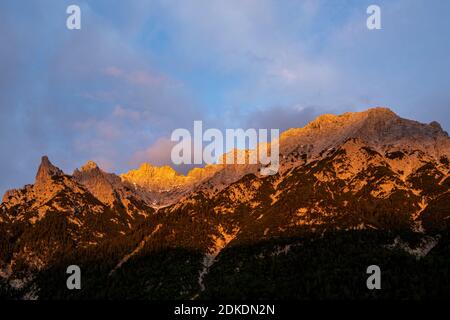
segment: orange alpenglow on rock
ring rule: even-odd
[[[47,156],[43,156],[38,171],[36,175],[36,183],[44,183],[46,182],[54,176],[60,176],[64,174],[63,171],[53,165],[49,160]]]
[[[129,171],[129,172],[120,176],[124,180],[152,190],[170,189],[178,186],[182,186],[187,184],[191,182],[191,179],[186,176],[181,175],[177,173],[174,169],[169,166],[164,166],[160,167],[154,166],[148,163],[143,163],[139,169]]]

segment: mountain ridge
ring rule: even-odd
[[[285,158],[299,149],[309,159],[313,159],[321,155],[325,150],[333,148],[351,138],[358,138],[384,152],[389,152],[389,148],[393,149],[400,144],[409,145],[411,150],[420,150],[437,158],[444,156],[450,159],[450,140],[447,132],[443,130],[439,123],[435,121],[427,124],[401,118],[388,108],[384,107],[375,107],[362,112],[348,112],[341,115],[325,114],[320,116],[302,128],[289,129],[280,134],[280,156]],[[119,181],[115,177],[120,178],[121,182],[135,188],[139,187],[141,192],[169,192],[180,188],[180,194],[185,194],[193,190],[199,184],[211,178],[225,168],[223,164],[210,165],[206,167],[193,169],[185,175],[178,173],[171,167],[167,165],[159,167],[144,162],[140,167],[118,175],[103,172],[94,161],[88,161],[83,167],[74,171],[73,176],[82,180],[83,173],[89,172],[100,171],[109,176],[109,180]],[[64,174],[60,169],[52,165],[47,156],[43,156],[41,163],[44,171],[48,171],[52,174]],[[256,173],[255,166],[251,166],[236,176],[237,179],[248,173]],[[49,175],[39,168],[37,173],[36,180],[43,180]],[[391,129],[395,126],[401,126],[401,130]],[[383,141],[385,145],[380,146],[378,141]],[[5,194],[10,194],[12,190],[8,190]],[[441,148],[435,147],[442,144]],[[409,142],[404,140],[410,138]]]
[[[194,179],[185,184],[178,184],[179,175],[169,167],[159,168],[146,164],[126,177],[104,172],[91,160],[69,176],[53,165],[47,157],[42,158],[35,184],[7,192],[0,207],[0,275],[9,285],[21,281],[22,285],[12,290],[27,295],[35,284],[40,290],[36,295],[46,298],[56,294],[66,297],[65,288],[48,286],[48,280],[63,272],[57,268],[74,261],[87,268],[100,264],[90,279],[93,284],[86,295],[97,295],[96,286],[108,286],[110,293],[117,286],[125,290],[114,293],[121,297],[124,293],[148,292],[149,296],[186,299],[216,296],[215,287],[219,284],[223,291],[229,290],[220,274],[224,274],[241,289],[230,292],[228,297],[240,297],[250,289],[239,285],[238,279],[257,279],[257,275],[249,270],[261,267],[260,272],[274,268],[285,259],[304,259],[302,251],[324,240],[322,252],[329,256],[327,249],[338,237],[344,239],[354,236],[373,251],[352,252],[354,239],[348,243],[350,262],[355,256],[364,261],[369,252],[374,260],[380,252],[394,261],[406,261],[405,269],[413,264],[398,252],[429,262],[429,254],[446,265],[450,212],[447,207],[450,202],[450,144],[448,135],[437,123],[425,124],[401,118],[388,109],[379,108],[360,113],[347,113],[341,116],[323,115],[303,128],[289,130],[280,136],[280,171],[272,176],[259,175],[259,165],[238,165],[216,164],[192,171]],[[279,268],[294,276],[288,283],[295,283],[304,277],[295,270],[285,266]],[[147,288],[130,281],[136,273],[146,275]],[[294,288],[278,279],[273,285],[289,288],[292,297],[296,295]],[[270,289],[259,279],[255,287]],[[169,296],[159,283],[171,288]],[[299,287],[310,285],[305,278]],[[127,286],[138,287],[137,291],[129,291]],[[311,271],[318,268],[311,259]],[[170,187],[160,183],[168,178]],[[250,296],[255,298],[256,288]]]

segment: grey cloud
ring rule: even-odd
[[[255,111],[247,116],[246,124],[248,128],[265,129],[280,129],[280,133],[291,128],[301,128],[324,112],[324,108],[313,107],[309,106],[304,108],[298,107],[274,107],[262,110]]]
[[[86,2],[81,2],[84,20],[82,31],[70,32],[65,27],[65,2],[41,1],[27,4],[29,9],[25,12],[12,2],[1,4],[0,15],[2,38],[0,45],[0,113],[0,147],[2,154],[0,161],[0,194],[10,188],[16,188],[34,181],[35,171],[43,154],[47,154],[54,163],[69,173],[89,159],[97,161],[109,170],[122,171],[129,168],[130,159],[135,152],[151,144],[160,136],[175,128],[187,126],[202,113],[192,102],[192,96],[182,83],[161,73],[148,57],[137,48],[133,47],[121,31],[111,27],[110,23],[93,11]],[[107,67],[115,67],[127,74],[126,78],[113,77],[104,72]],[[124,31],[128,37],[134,27]]]

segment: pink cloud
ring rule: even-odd
[[[130,162],[132,166],[137,166],[145,162],[148,162],[154,165],[160,165],[171,164],[171,151],[175,143],[168,138],[164,137],[157,139],[155,143],[148,148],[144,150],[140,150],[133,155]]]
[[[123,73],[123,71],[119,68],[114,66],[110,66],[105,69],[104,72],[106,75],[114,77],[118,77],[122,75]]]
[[[130,83],[139,85],[148,86],[159,86],[165,83],[166,79],[162,76],[156,75],[154,75],[148,72],[142,71],[131,72],[128,76],[127,74],[127,79]]]
[[[165,84],[169,82],[167,77],[159,74],[148,71],[143,70],[133,71],[128,70],[124,70],[115,66],[110,66],[102,70],[104,74],[110,77],[119,78],[128,83],[131,84],[143,86],[160,86]]]
[[[141,115],[139,111],[134,110],[122,107],[123,106],[117,105],[119,106],[116,106],[113,112],[113,116],[119,118],[125,119],[129,119],[135,121],[139,120],[141,117]]]

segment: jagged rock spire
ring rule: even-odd
[[[51,178],[53,176],[60,176],[64,174],[63,171],[53,165],[50,161],[47,156],[43,156],[38,170],[36,176],[36,183],[42,182],[47,180]]]

